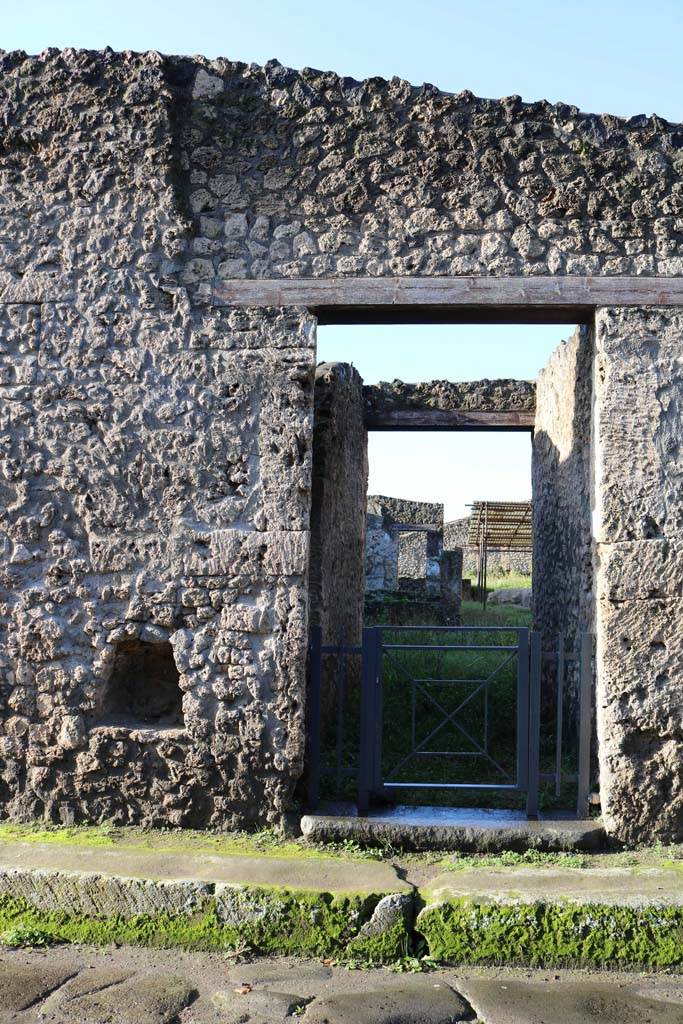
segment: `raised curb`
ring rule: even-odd
[[[431,878],[422,874],[419,888],[402,881],[390,864],[354,860],[174,853],[164,849],[100,848],[65,843],[7,842],[0,844],[0,937],[21,928],[36,929],[55,941],[101,945],[111,943],[204,950],[249,949],[257,953],[328,957],[375,965],[391,963],[417,948],[417,939],[434,960],[459,964],[549,966],[672,967],[683,963],[683,863],[660,861],[656,867],[455,867]]]
[[[668,967],[683,964],[683,870],[675,867],[639,870],[619,869],[478,869],[458,871],[436,877],[422,893],[423,905],[417,916],[414,929],[423,936],[434,959],[462,964],[497,964],[535,966],[577,966]]]
[[[413,908],[413,888],[400,880],[391,866],[385,864],[279,858],[189,856],[162,853],[16,843],[0,847],[0,933],[22,926],[39,928],[55,940],[164,946],[211,950],[249,947],[259,952],[360,958],[369,963],[392,962],[407,951]]]

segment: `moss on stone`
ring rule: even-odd
[[[321,849],[293,840],[286,840],[274,831],[218,833],[187,829],[172,829],[164,830],[130,826],[85,825],[69,826],[38,824],[22,824],[2,822],[0,826],[0,844],[20,842],[87,847],[164,851],[178,853],[207,853],[218,856],[284,857],[305,860],[336,859],[347,861],[372,859],[360,849]]]
[[[417,930],[426,940],[430,954],[434,959],[462,964],[500,964],[534,966],[632,966],[665,967],[683,964],[683,907],[631,907],[600,904],[520,903],[505,904],[476,902],[466,897],[428,906],[422,910],[417,920]]]
[[[407,943],[406,927],[391,927],[389,936],[377,935],[370,939],[359,939],[359,930],[371,917],[381,896],[362,894],[339,894],[250,887],[224,889],[187,913],[171,913],[99,916],[71,913],[67,910],[40,910],[22,898],[0,896],[0,935],[18,927],[38,930],[52,941],[98,945],[114,943],[164,948],[176,947],[191,950],[217,951],[248,946],[255,951],[266,954],[323,955],[344,958],[361,956],[374,963],[388,963],[402,955]]]
[[[346,948],[346,956],[369,966],[378,966],[392,963],[407,956],[412,944],[411,936],[403,920],[396,920],[383,932],[369,936],[365,935],[360,935],[349,942]]]

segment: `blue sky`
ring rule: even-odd
[[[425,80],[453,93],[466,88],[486,98],[520,94],[525,101],[544,99],[572,103],[587,111],[632,115],[655,112],[669,120],[683,121],[683,78],[681,71],[683,0],[571,0],[567,2],[472,0],[349,0],[337,5],[318,0],[221,0],[163,0],[117,0],[116,4],[89,0],[0,0],[0,46],[35,53],[48,46],[104,47],[221,56],[262,63],[273,57],[292,67],[311,66],[359,78],[397,75],[419,85]],[[352,360],[369,382],[380,379],[473,379],[483,376],[533,377],[557,343],[571,332],[568,327],[408,327],[320,329],[319,358]],[[485,498],[520,498],[529,497],[529,441],[525,435],[384,434],[371,436],[371,491],[445,502],[448,516],[462,515],[468,501]]]
[[[496,97],[517,93],[530,102],[541,98],[575,103],[585,110],[629,115],[654,112],[674,120],[682,120],[680,58],[683,5],[680,0],[572,0],[564,3],[534,0],[478,0],[345,0],[337,5],[321,0],[181,0],[119,0],[110,4],[95,0],[0,0],[0,46],[37,52],[49,45],[146,49],[231,58],[262,63],[273,57],[293,67],[311,66],[356,77],[398,75],[420,85],[425,80],[451,92],[467,88],[478,95]]]
[[[318,359],[352,361],[367,384],[397,378],[407,381],[442,379],[461,380],[502,377],[533,379],[558,344],[573,332],[569,325],[408,325],[374,326],[331,326],[318,328]],[[467,515],[467,504],[475,500],[525,500],[531,496],[530,465],[530,436],[524,433],[482,433],[385,432],[369,434],[370,492],[444,503],[447,519]]]

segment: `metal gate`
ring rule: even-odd
[[[308,801],[312,809],[318,806],[321,777],[333,774],[337,792],[354,790],[359,814],[366,814],[374,798],[395,799],[408,792],[438,790],[522,794],[528,817],[537,818],[540,782],[554,780],[559,795],[562,776],[562,703],[566,669],[574,661],[580,670],[578,766],[572,778],[578,786],[577,808],[587,808],[590,766],[591,662],[592,637],[584,635],[580,653],[565,650],[564,638],[559,636],[554,651],[542,651],[540,635],[526,628],[481,626],[453,627],[380,626],[363,629],[362,645],[322,645],[320,628],[312,630],[310,654]],[[540,775],[541,681],[558,680],[554,771]],[[334,712],[322,713],[326,690],[334,689]],[[333,738],[326,745],[327,757],[322,752],[323,718]],[[550,657],[557,661],[556,676],[547,662]],[[333,662],[324,670],[325,658]]]
[[[530,657],[529,630],[500,627],[400,627],[388,629],[378,627],[364,632],[358,812],[367,812],[371,795],[386,795],[410,788],[525,792],[529,816],[537,815],[540,678],[540,658]],[[492,743],[492,727],[496,709],[492,695],[501,681],[508,684],[511,674],[514,687],[514,728],[505,722],[514,750],[505,759]],[[397,729],[397,717],[409,718],[409,729],[400,729],[403,746],[398,761],[392,765],[384,756],[388,739],[386,726]],[[393,723],[385,718],[389,669],[391,673]],[[430,760],[443,766],[439,772],[421,770]],[[485,641],[476,643],[480,634],[485,634]],[[538,647],[536,633],[530,644]]]

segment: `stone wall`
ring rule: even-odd
[[[591,510],[591,426],[593,345],[590,329],[582,327],[556,349],[537,379],[537,408],[532,460],[534,573],[532,608],[534,626],[541,634],[544,650],[556,650],[558,634],[564,634],[565,651],[579,655],[582,633],[594,633],[594,579]],[[567,660],[564,682],[564,711],[570,746],[576,743],[580,675],[578,660]],[[545,664],[546,700],[551,701],[555,691],[555,661]]]
[[[592,379],[592,332],[582,327],[556,349],[537,379],[537,409],[532,458],[534,591],[533,596],[534,621],[549,645],[561,630],[572,647],[577,650],[581,631],[590,632],[593,626],[593,575],[590,476]]]
[[[440,559],[440,587],[442,597],[446,603],[457,609],[457,617],[459,622],[462,599],[462,577],[463,553],[461,548],[455,548],[450,550],[443,550]]]
[[[606,309],[598,311],[595,364],[595,454],[597,573],[597,697],[602,806],[607,828],[631,843],[657,837],[665,842],[683,836],[683,633],[681,532],[683,521],[683,385],[680,372],[683,347],[683,309]]]
[[[351,365],[340,363],[323,363],[316,368],[311,527],[311,553],[309,575],[311,624],[322,626],[323,642],[353,644],[361,643],[365,579],[366,501],[368,471],[367,438],[363,417],[362,378]]]
[[[397,379],[390,382],[381,382],[376,385],[366,385],[363,390],[367,414],[369,418],[378,413],[397,411],[431,409],[480,411],[484,412],[513,411],[534,412],[536,388],[534,381],[503,379],[456,382],[443,380],[415,383],[405,383]]]
[[[282,814],[293,774],[300,772],[304,737],[300,694],[304,672],[314,341],[311,320],[299,312],[245,315],[229,337],[233,350],[182,351],[171,329],[135,337],[112,328],[105,349],[98,349],[98,325],[72,307],[61,309],[42,302],[31,320],[32,307],[4,307],[1,330],[5,355],[16,355],[33,343],[39,359],[34,384],[5,386],[0,411],[4,448],[0,537],[5,557],[0,582],[2,696],[7,709],[0,746],[3,806],[10,816],[204,825],[230,823]],[[171,729],[140,719],[114,725],[102,721],[102,699],[120,647],[134,639],[152,645],[171,643],[182,692],[183,727]],[[54,324],[61,316],[69,326],[60,333]]]
[[[0,687],[4,711],[0,735],[0,801],[4,816],[31,818],[222,826],[280,820],[302,766],[315,321],[304,310],[197,310],[183,293],[162,288],[164,269],[187,249],[189,224],[179,203],[167,63],[158,55],[67,52],[33,59],[17,53],[0,59],[2,240],[0,244],[0,551]],[[182,690],[182,723],[152,720],[143,713],[115,726],[105,694],[136,643],[164,664],[163,673]]]
[[[226,826],[280,821],[302,768],[313,414],[314,318],[304,309],[243,309],[227,306],[231,279],[461,275],[677,275],[683,272],[682,128],[656,118],[583,115],[575,107],[450,95],[395,79],[358,82],[331,73],[146,54],[49,50],[39,57],[0,55],[0,418],[1,670],[0,795],[4,815]],[[677,713],[679,610],[674,560],[680,519],[678,463],[679,314],[615,311],[599,313],[594,469],[599,495],[600,591],[598,667],[603,800],[613,835],[680,835],[680,717]],[[182,725],[98,725],[103,693],[135,654],[137,644],[159,645],[152,660],[182,689]],[[627,587],[654,577],[644,600]],[[624,571],[612,582],[613,559],[623,559]]]
[[[440,558],[442,551],[442,536],[440,531],[433,530],[398,532],[398,589],[414,589],[418,587],[426,592],[438,592],[440,585]]]
[[[366,624],[384,624],[401,625],[414,624],[455,625],[459,624],[462,596],[462,550],[443,552],[443,505],[375,495],[368,497],[368,524],[366,550],[365,608]],[[437,529],[425,528],[430,524]]]
[[[376,591],[395,591],[398,587],[398,535],[386,526],[383,516],[367,512],[365,591],[369,593]]]
[[[440,593],[440,558],[442,551],[443,505],[439,503],[422,502],[413,500],[376,495],[369,495],[367,499],[368,512],[371,519],[373,536],[371,546],[374,554],[366,568],[366,589],[380,589],[372,585],[368,586],[368,579],[380,580],[380,562],[384,562],[384,577],[389,586],[383,589],[409,590],[414,593],[421,590],[426,596]],[[396,559],[395,569],[389,567],[389,561],[392,557]],[[382,525],[381,533],[376,532],[379,528],[376,524],[380,516]],[[412,530],[417,526],[434,528]]]
[[[263,68],[223,60],[207,61],[172,58],[162,63],[172,100],[174,157],[184,204],[192,218],[194,239],[178,272],[196,301],[210,302],[214,279],[246,277],[309,277],[351,275],[576,274],[677,274],[683,271],[680,128],[655,117],[622,118],[585,114],[567,104],[523,103],[519,97],[483,101],[466,92],[448,96],[429,84],[417,87],[399,79],[358,81],[311,69],[292,71],[273,61]]]
[[[368,511],[384,517],[389,526],[393,523],[407,525],[434,526],[440,531],[443,527],[443,505],[438,503],[422,502],[409,499],[396,498],[379,495],[369,495],[367,501]]]

